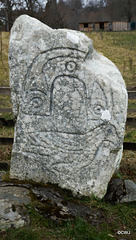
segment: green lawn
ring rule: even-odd
[[[92,39],[94,44],[94,48],[98,51],[102,53],[108,58],[115,63],[115,64],[118,68],[122,74],[124,79],[127,86],[127,87],[136,86],[136,31],[132,32],[98,32],[86,33],[86,35]]]

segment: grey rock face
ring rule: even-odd
[[[30,179],[37,182],[52,183],[57,183],[60,187],[70,189],[74,194],[78,194],[89,196],[93,194],[100,198],[104,196],[107,188],[107,184],[118,167],[122,156],[122,147],[127,109],[127,94],[124,82],[119,71],[113,63],[103,56],[99,55],[93,48],[92,41],[82,33],[70,30],[54,30],[43,24],[37,20],[26,15],[21,15],[15,22],[11,31],[9,51],[10,83],[12,90],[12,96],[13,110],[14,114],[17,119],[16,123],[10,173],[11,178],[26,179]]]
[[[23,184],[16,181],[16,183],[12,182],[6,182],[2,181],[0,184],[0,230],[4,230],[10,228],[17,228],[22,227],[27,224],[27,225],[31,224],[28,209],[31,205],[26,208],[26,205],[33,203],[35,206],[35,210],[39,212],[39,214],[45,218],[52,220],[56,223],[60,224],[60,223],[68,221],[77,217],[82,218],[87,222],[94,226],[101,224],[104,220],[103,212],[92,209],[85,204],[79,202],[79,199],[73,198],[70,191],[64,190],[60,188],[55,185],[50,184],[46,184],[44,187],[36,186],[32,184],[27,183]]]
[[[110,182],[108,186],[107,192],[105,196],[104,195],[104,199],[106,202],[115,203],[122,203],[126,202],[127,203],[132,202],[136,202],[136,185],[133,181],[129,180],[124,180],[116,178],[115,179],[113,178]]]
[[[123,197],[120,202],[136,202],[136,185],[133,181],[129,180],[124,180],[126,191],[126,195],[124,196]]]
[[[104,220],[102,213],[90,208],[89,206],[83,204],[79,204],[79,200],[78,202],[75,198],[74,201],[70,200],[66,200],[66,196],[70,195],[70,192],[69,194],[65,192],[60,192],[60,188],[56,189],[53,187],[47,186],[45,187],[36,187],[32,188],[32,191],[39,202],[40,199],[40,204],[37,204],[36,210],[39,211],[40,214],[49,219],[49,218],[57,223],[64,222],[70,219],[74,219],[77,217],[81,218],[95,226],[101,224]]]
[[[126,196],[127,193],[126,190],[125,184],[123,180],[118,178],[114,178],[109,182],[106,195],[104,196],[104,200],[107,202],[109,202],[113,204],[118,203],[119,203],[124,196]]]
[[[10,185],[6,184],[5,185],[1,183],[0,186],[0,229],[7,229],[11,227],[18,228],[18,227],[22,227],[27,224],[29,223],[29,218],[28,214],[26,214],[25,204],[29,204],[31,200],[29,196],[28,197],[29,192],[30,191],[24,188]]]

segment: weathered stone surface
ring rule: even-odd
[[[126,191],[126,195],[122,197],[121,201],[119,202],[136,202],[136,185],[133,181],[129,180],[124,180]]]
[[[47,182],[56,183],[63,188],[71,189],[74,194],[79,194],[89,196],[93,194],[100,198],[104,196],[109,181],[119,165],[122,153],[122,147],[126,117],[127,107],[127,94],[124,82],[120,73],[114,64],[106,58],[98,54],[93,48],[92,41],[82,33],[70,30],[54,30],[43,24],[37,20],[26,15],[22,15],[16,20],[11,31],[9,51],[10,83],[12,90],[12,98],[14,115],[17,119],[16,123],[10,173],[11,178],[26,179],[31,179],[37,182]]]
[[[30,219],[29,214],[25,205],[33,203],[34,208],[45,218],[55,221],[56,223],[60,223],[68,221],[74,219],[78,217],[82,218],[89,223],[94,226],[101,224],[105,220],[102,212],[92,208],[88,205],[84,203],[83,204],[83,200],[87,200],[87,198],[83,198],[81,203],[78,198],[73,198],[71,191],[63,190],[56,185],[48,184],[43,187],[39,186],[35,186],[35,184],[24,183],[24,184],[17,182],[19,181],[7,182],[1,181],[0,184],[0,230],[11,228],[17,228],[22,227],[27,224],[30,224]]]
[[[105,194],[104,199],[107,203],[108,202],[115,204],[113,203],[119,203],[123,197],[124,196],[127,194],[125,184],[123,180],[119,178],[114,178],[109,182],[106,195]]]
[[[104,195],[104,200],[111,203],[121,203],[125,202],[127,203],[132,202],[136,202],[136,185],[133,181],[129,180],[124,180],[117,178],[113,178],[110,182],[108,186],[107,192],[105,196]]]
[[[29,192],[30,191],[22,187],[15,186],[8,184],[4,183],[6,184],[1,183],[0,186],[0,229],[7,229],[11,227],[12,227],[16,228],[21,227],[29,223],[29,217],[26,213],[25,205],[30,203],[31,202],[31,198],[28,196]]]
[[[72,199],[66,200],[66,196],[68,196],[68,194],[65,196],[64,192],[59,192],[60,188],[56,189],[52,187],[48,186],[46,187],[36,187],[32,188],[32,191],[39,201],[40,205],[38,203],[36,209],[46,218],[50,219],[58,223],[61,222],[66,221],[70,219],[74,219],[77,217],[83,218],[85,220],[95,226],[98,225],[104,221],[104,216],[97,210],[91,209],[91,207],[80,203],[75,199],[72,202]]]

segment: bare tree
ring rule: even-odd
[[[41,12],[44,12],[44,7],[40,2],[39,0],[17,0],[19,1],[11,0],[0,0],[1,12],[2,17],[0,18],[5,22],[6,28],[6,30],[9,31],[13,23],[16,18],[17,17],[22,14],[27,13],[28,15],[37,17],[42,15]],[[39,16],[38,14],[39,12]]]
[[[115,18],[127,20],[129,22],[131,22],[133,17],[136,15],[136,7],[135,0],[107,0],[107,5],[112,16],[112,18]]]
[[[57,0],[47,0],[47,2],[45,10],[45,18],[44,22],[49,26],[53,28],[62,28],[63,26],[63,20],[61,14],[60,14],[58,5]]]
[[[0,3],[2,7],[1,6],[2,17],[4,22],[5,20],[6,29],[8,32],[12,24],[12,4],[10,0],[0,0]]]
[[[127,22],[131,22],[133,17],[134,17],[134,16],[136,12],[136,2],[133,0],[125,0],[125,1],[122,7],[122,15],[129,21]]]
[[[61,17],[61,22],[62,22],[61,26],[65,28],[69,27],[68,26],[67,21],[68,15],[67,17],[68,13],[68,10],[65,0],[59,0],[58,5],[58,11]]]
[[[72,29],[76,29],[76,30],[78,29],[78,25],[80,21],[81,14],[83,10],[82,6],[83,8],[82,0],[70,0],[66,1],[66,13],[67,27]]]
[[[67,0],[66,4],[70,7],[68,8],[72,8],[76,10],[77,10],[81,9],[83,4],[82,5],[82,0]]]

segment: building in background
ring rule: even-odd
[[[103,8],[97,11],[93,12],[92,12],[85,16],[79,24],[79,30],[82,31],[87,32],[103,30],[106,31],[127,31],[136,29],[136,19],[134,19],[134,22],[129,22],[126,18],[125,20],[122,16],[116,15],[118,16],[113,16],[109,10],[108,8]]]
[[[103,30],[108,31],[127,31],[133,29],[135,29],[136,27],[136,23],[130,23],[126,21],[100,21],[94,22],[95,21],[91,22],[79,23],[79,31],[82,31],[87,32]]]

